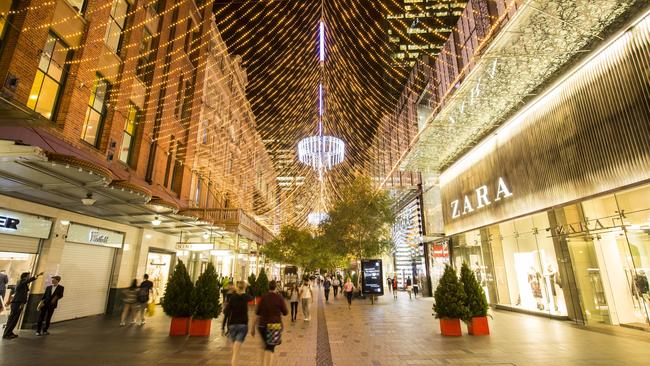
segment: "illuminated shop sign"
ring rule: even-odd
[[[46,239],[49,235],[52,223],[50,220],[44,219],[37,216],[5,210],[0,210],[0,233],[5,234],[13,235]]]
[[[513,196],[505,181],[502,177],[499,177],[497,184],[490,189],[489,185],[484,185],[474,190],[474,194],[466,195],[461,199],[457,199],[451,202],[452,218],[453,219],[469,214],[477,210],[484,208],[494,202]]]
[[[68,231],[66,241],[69,242],[94,245],[118,248],[122,247],[124,240],[124,233],[107,230],[100,228],[92,227],[74,223],[70,223]]]
[[[198,251],[212,250],[214,249],[214,245],[210,243],[180,243],[176,244],[176,250]]]

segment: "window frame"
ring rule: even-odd
[[[125,164],[130,167],[133,167],[134,153],[135,144],[136,136],[138,132],[138,128],[140,115],[140,110],[134,103],[130,102],[128,111],[122,131],[122,140],[120,146],[120,152],[118,158],[119,161]],[[123,159],[124,149],[124,140],[127,135],[130,137],[128,149],[126,153],[126,159]],[[133,126],[132,134],[128,132],[128,127],[131,121]],[[132,110],[134,113],[134,117],[133,121],[130,120]]]
[[[91,100],[89,100],[86,115],[82,129],[81,140],[90,145],[99,148],[101,140],[101,135],[103,131],[106,116],[108,108],[107,109],[108,100],[110,96],[112,85],[100,72],[96,72],[96,78],[91,95]],[[89,116],[92,111],[97,112],[100,117],[98,122],[96,131],[95,142],[91,143],[86,140],[87,133],[86,133]],[[100,82],[105,83],[106,87],[104,95],[104,100],[101,107],[102,111],[97,111],[94,106],[97,95],[97,90]]]
[[[68,70],[68,66],[66,62],[70,59],[71,52],[68,49],[63,60],[64,64],[62,65],[58,65],[61,71],[60,78],[57,80],[49,73],[50,67],[54,61],[54,53],[58,44],[67,49],[69,47],[63,40],[63,39],[51,31],[49,31],[47,40],[40,53],[34,79],[31,86],[26,105],[27,107],[45,118],[54,121],[56,115],[59,107],[60,98],[65,84]],[[46,78],[53,82],[57,85],[57,89],[53,99],[52,106],[49,117],[46,116],[37,111],[38,104],[41,99],[44,83],[45,85]],[[49,42],[50,38],[54,39],[54,44],[52,47],[52,54],[49,55],[46,70],[41,69],[41,64],[43,59],[43,55],[46,55],[45,48]],[[42,75],[37,94],[33,93],[36,81],[39,79],[39,75]],[[34,95],[37,97],[32,99]],[[32,100],[34,101],[32,106]]]
[[[127,15],[130,11],[131,5],[128,1],[124,0],[113,0],[113,1],[109,15],[109,21],[107,25],[106,33],[104,37],[104,42],[107,48],[119,56],[121,50],[124,38],[124,30],[126,27],[127,19]],[[124,2],[126,5],[126,9],[123,20],[123,25],[120,27],[118,22],[113,14],[113,10],[118,2]],[[108,42],[111,28],[112,24],[116,26],[120,29],[120,34],[119,39],[114,50]]]

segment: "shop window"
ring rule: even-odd
[[[50,33],[41,54],[38,67],[28,100],[27,106],[48,119],[52,119],[63,83],[66,69],[65,63],[68,56],[67,46],[54,34]]]
[[[106,113],[106,107],[108,100],[108,95],[110,88],[110,84],[98,73],[92,89],[83,127],[81,138],[88,143],[94,146],[98,146],[101,137],[101,133],[103,128],[103,124]]]
[[[195,195],[194,200],[197,206],[200,206],[201,199],[202,189],[203,182],[201,177],[198,177],[195,191]]]
[[[119,160],[124,163],[129,165],[133,165],[134,138],[136,133],[138,123],[139,115],[139,111],[135,105],[130,104],[127,114],[123,131],[123,137],[120,151]]]
[[[125,0],[114,0],[111,10],[108,24],[105,37],[105,42],[109,49],[118,55],[123,37],[123,31],[125,27],[127,13],[129,9],[129,3]]]

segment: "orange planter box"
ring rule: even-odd
[[[187,335],[188,331],[188,327],[190,319],[189,317],[172,317],[170,326],[170,330],[169,335],[172,336],[182,336]]]
[[[189,336],[201,336],[206,337],[210,335],[212,319],[192,319],[190,325]]]
[[[489,326],[488,322],[487,317],[473,317],[470,323],[468,323],[468,333],[471,335],[481,336],[484,335],[490,335]]]
[[[441,332],[443,336],[462,336],[461,328],[460,319],[440,319],[440,326]]]

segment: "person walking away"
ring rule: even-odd
[[[236,366],[238,363],[240,350],[241,346],[245,339],[248,332],[248,302],[252,300],[252,297],[246,294],[246,281],[238,281],[234,291],[230,297],[224,309],[224,318],[227,319],[228,337],[233,344],[233,349],[232,354],[231,365]]]
[[[313,303],[313,293],[309,281],[304,281],[302,286],[300,288],[299,293],[302,304],[302,308],[304,319],[304,321],[310,321],[310,304]]]
[[[145,311],[148,305],[153,289],[154,284],[149,279],[148,273],[143,275],[144,280],[140,284],[137,294],[137,300],[139,320],[139,323],[142,327],[145,323]]]
[[[417,280],[418,279],[414,277],[413,282],[413,290],[414,298],[417,298],[417,295],[419,290],[419,286]]]
[[[27,303],[29,291],[29,284],[34,281],[39,277],[43,275],[43,271],[35,276],[29,277],[30,273],[28,272],[23,272],[14,289],[10,295],[8,301],[6,302],[6,306],[11,306],[10,314],[7,321],[3,335],[3,339],[13,339],[19,336],[12,332],[16,327],[25,304]]]
[[[331,279],[330,281],[329,277],[326,277],[324,280],[323,287],[324,289],[324,293],[326,301],[327,302],[329,301],[329,297],[330,291],[332,284]]]
[[[334,296],[335,300],[336,299],[338,292],[340,284],[341,285],[339,280],[337,277],[333,277],[335,278],[332,280],[332,284]]]
[[[406,281],[406,289],[408,293],[409,297],[409,299],[412,299],[412,288],[413,290],[412,284],[412,280],[410,276],[409,275]]]
[[[297,283],[292,283],[289,292],[289,296],[291,311],[291,322],[295,322],[297,317],[299,298],[299,290],[296,284]]]
[[[352,282],[350,277],[348,277],[343,287],[343,291],[347,299],[348,305],[348,309],[351,309],[352,298],[353,296],[353,292],[355,288],[353,283]]]
[[[236,287],[235,287],[233,282],[229,282],[227,288],[225,289],[224,296],[224,310],[227,305],[230,300],[230,299],[236,291]],[[224,328],[225,329],[228,322],[228,318],[225,314],[224,317],[222,321],[222,334],[224,334]],[[250,295],[248,296],[254,299],[254,297]],[[228,331],[225,332],[227,336],[228,332]]]
[[[282,316],[288,314],[288,312],[285,301],[281,296],[276,293],[277,284],[274,280],[269,283],[269,291],[262,298],[256,312],[257,317],[254,326],[251,331],[251,335],[254,336],[256,327],[259,330],[263,346],[262,366],[269,366],[272,364],[275,347],[281,343],[282,323]]]
[[[48,331],[54,311],[58,306],[58,301],[63,298],[64,290],[64,286],[60,285],[61,277],[57,275],[52,277],[52,284],[46,288],[41,300],[38,306],[40,311],[39,318],[38,318],[36,335],[38,336],[51,334]],[[45,325],[43,328],[43,323],[45,320]]]
[[[121,319],[120,326],[125,326],[127,317],[128,316],[130,320],[130,324],[135,324],[135,313],[137,309],[137,294],[138,290],[137,279],[133,279],[133,280],[129,288],[123,290],[122,293],[123,310],[121,315]]]
[[[392,285],[392,289],[394,297],[394,299],[397,299],[397,277],[394,277],[393,280]]]
[[[387,279],[387,283],[389,292],[392,292],[392,281],[391,277],[388,277]]]

